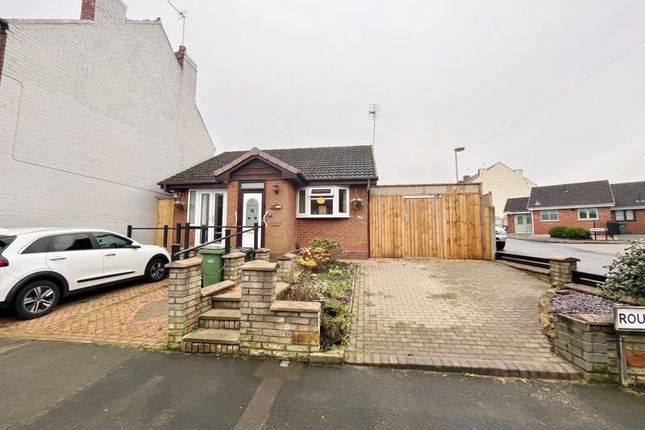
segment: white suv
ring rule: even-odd
[[[165,274],[165,266],[170,260],[170,254],[162,247],[150,245],[142,245],[124,236],[109,231],[86,229],[61,229],[34,228],[30,229],[0,230],[0,308],[12,307],[20,317],[27,319],[39,317],[51,312],[61,297],[89,288],[141,277],[153,282],[161,280]]]

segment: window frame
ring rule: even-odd
[[[558,222],[559,220],[559,211],[556,209],[548,209],[546,210],[541,210],[540,213],[540,221],[543,222]],[[548,218],[549,219],[544,219],[543,215],[547,213],[551,214],[555,212],[556,218],[552,220],[550,214]]]
[[[133,247],[134,240],[122,235],[116,233],[110,232],[94,231],[90,232],[95,244],[96,249],[100,250],[129,249]],[[121,239],[126,242],[127,245],[123,246],[115,247],[110,247],[102,248],[98,236],[101,235],[107,235],[115,237]]]
[[[338,218],[350,218],[350,187],[339,185],[310,185],[310,186],[298,188],[296,192],[296,218],[319,218],[323,219]],[[329,190],[328,192],[322,193],[316,193],[312,195],[318,197],[322,197],[327,199],[332,198],[332,214],[311,214],[312,193],[315,190]],[[339,210],[340,208],[339,194],[341,189],[345,191],[345,204],[346,212],[341,213]],[[305,199],[304,212],[300,212],[301,196],[302,191],[304,191]]]
[[[634,209],[626,209],[622,210],[617,210],[613,211],[614,213],[614,220],[620,222],[631,222],[636,220],[635,211]],[[622,213],[622,219],[618,219],[618,213]],[[629,213],[631,214],[631,218],[630,218],[626,215]]]
[[[599,212],[598,208],[591,207],[589,208],[578,208],[577,213],[578,211],[578,220],[581,221],[590,221],[599,220]],[[590,217],[588,212],[592,210],[596,211],[595,212],[596,217]],[[581,213],[585,213],[586,214],[585,218],[581,217]]]

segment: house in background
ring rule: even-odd
[[[214,155],[214,147],[195,103],[197,68],[182,46],[175,54],[159,20],[131,20],[126,18],[126,7],[120,0],[82,0],[80,20],[56,19],[8,19],[9,32],[2,30],[0,47],[6,44],[4,55],[0,52],[0,169],[2,175],[0,227],[37,226],[93,226],[125,232],[128,224],[154,226],[156,198],[166,196],[157,186],[159,177],[169,176]]]
[[[616,221],[623,225],[622,232],[630,234],[645,234],[645,181],[615,184],[610,184],[608,180],[535,187],[531,191],[529,197],[507,199],[504,210],[507,214],[509,233],[547,235],[550,228],[557,225],[587,227],[606,227],[608,221]]]
[[[509,198],[528,195],[532,187],[537,185],[525,177],[522,169],[512,169],[502,162],[498,162],[487,168],[479,169],[477,174],[470,176],[464,176],[462,183],[481,183],[483,194],[492,192],[493,203],[495,210],[496,224],[500,226],[503,224],[505,203]]]
[[[274,257],[308,244],[312,239],[325,238],[339,242],[344,248],[344,255],[350,258],[367,258],[369,253],[368,232],[368,189],[378,181],[372,146],[347,146],[343,147],[299,148],[225,152],[159,182],[163,190],[174,194],[177,201],[174,212],[174,222],[202,226],[210,226],[207,232],[195,231],[191,243],[202,243],[224,236],[224,230],[218,226],[252,226],[256,223],[261,226],[259,246],[269,248]],[[254,232],[247,232],[232,246],[254,247]]]

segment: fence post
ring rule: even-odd
[[[171,246],[171,258],[174,262],[175,261],[179,258],[176,255],[180,250],[181,245],[178,243],[173,243]]]
[[[259,248],[259,234],[258,223],[254,223],[254,247],[253,249],[255,250]]]
[[[180,244],[181,242],[181,237],[182,225],[181,223],[177,223],[176,225],[175,234],[175,238],[174,243]]]
[[[231,229],[225,229],[224,234],[225,232],[225,239],[224,243],[225,247],[225,254],[226,254],[230,253],[231,245]]]
[[[190,247],[190,227],[191,227],[190,223],[187,222],[185,225],[184,242],[184,249],[186,249]]]
[[[164,225],[163,228],[163,247],[166,248],[167,248],[168,244],[168,225]]]
[[[132,238],[132,227],[133,229],[132,225],[127,225],[127,231],[126,235],[128,238]]]
[[[200,244],[201,244],[205,243],[208,239],[208,228],[203,224],[201,225],[200,234]]]

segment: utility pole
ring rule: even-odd
[[[368,118],[373,122],[372,139],[372,145],[374,149],[375,143],[376,122],[379,118],[380,114],[380,105],[378,104],[370,104],[368,112]]]
[[[457,157],[458,152],[463,152],[465,149],[465,147],[456,147],[458,148],[454,148],[455,162],[455,169],[456,179],[456,183],[459,183],[459,179],[458,162],[458,155]]]

